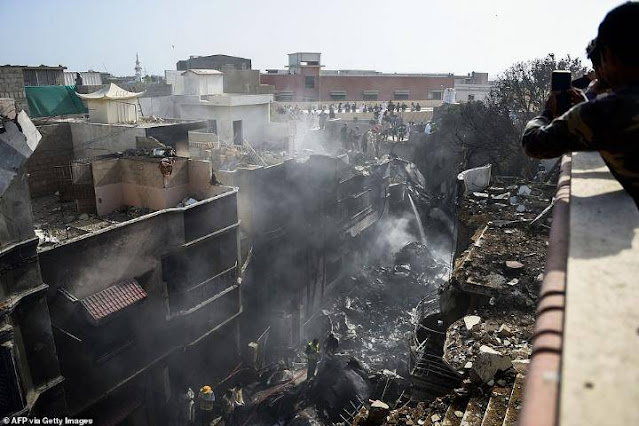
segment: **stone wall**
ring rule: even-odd
[[[28,106],[24,89],[24,80],[22,67],[6,66],[0,66],[0,98],[13,98],[16,102],[17,111],[24,110],[28,113]]]

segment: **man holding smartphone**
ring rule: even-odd
[[[523,148],[528,155],[535,158],[552,158],[575,151],[599,151],[613,174],[639,206],[639,48],[639,2],[627,2],[609,12],[599,26],[597,38],[589,47],[588,53],[594,64],[599,82],[593,85],[593,90],[602,93],[588,101],[581,91],[571,88],[562,92],[553,91],[541,116],[536,117],[527,124],[522,139]],[[558,108],[567,100],[570,109],[565,113]],[[608,91],[603,94],[601,87]]]

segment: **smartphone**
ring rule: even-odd
[[[572,77],[570,71],[564,70],[555,70],[552,72],[551,83],[551,90],[560,92],[557,97],[557,113],[560,115],[564,113],[570,109],[570,100],[568,91],[571,87]]]
[[[555,70],[552,72],[551,83],[551,91],[566,91],[570,89],[572,79],[571,72],[566,70]]]

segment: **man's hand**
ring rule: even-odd
[[[555,91],[550,94],[546,104],[544,111],[542,115],[551,120],[556,118],[561,115],[558,110],[558,96],[563,92]],[[574,88],[567,90],[569,102],[569,107],[572,107],[580,103],[584,102],[588,100],[581,90]]]

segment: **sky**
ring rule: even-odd
[[[71,71],[106,71],[116,75],[133,75],[137,52],[145,73],[163,75],[165,69],[175,69],[175,63],[192,55],[225,54],[250,58],[254,69],[285,68],[288,53],[303,51],[322,53],[322,63],[326,69],[371,69],[384,72],[449,73],[488,72],[492,78],[514,63],[544,56],[549,53],[585,57],[584,50],[589,40],[595,37],[598,25],[608,11],[623,2],[619,0],[346,0],[298,1],[284,0],[124,0],[95,1],[87,0],[0,0],[0,32],[5,42],[0,53],[0,65],[64,65]]]

